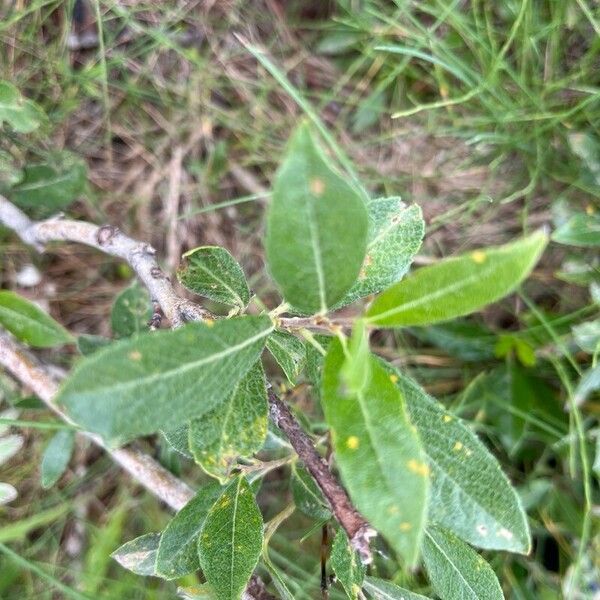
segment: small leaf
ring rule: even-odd
[[[350,545],[347,537],[343,530],[339,529],[337,532],[333,543],[330,560],[331,566],[338,580],[343,587],[348,597],[352,600],[357,600],[363,581],[367,569]]]
[[[161,537],[161,533],[148,533],[126,543],[121,546],[110,555],[115,559],[120,565],[136,574],[144,576],[157,576],[155,567],[159,544]]]
[[[7,462],[23,447],[24,440],[22,436],[15,434],[11,435],[0,437],[0,465],[1,465]]]
[[[407,278],[385,291],[375,299],[367,312],[367,321],[379,327],[398,327],[430,324],[447,320],[474,312],[512,292],[529,274],[541,255],[547,243],[547,237],[544,233],[538,232],[527,237],[503,246],[473,251],[467,255],[442,260],[434,265],[420,269]]]
[[[420,247],[424,233],[424,223],[421,210],[417,205],[406,207],[399,197],[373,199],[367,203],[369,222],[369,232],[365,258],[356,282],[350,290],[336,306],[336,308],[349,304],[360,298],[380,292],[398,281],[404,276]]]
[[[56,401],[74,420],[87,430],[99,434],[112,445],[122,444],[139,436],[176,428],[191,419],[205,414],[228,398],[238,382],[258,359],[268,336],[274,327],[267,316],[245,316],[209,323],[191,323],[176,330],[147,333],[116,343],[80,361],[59,392]]]
[[[370,362],[369,335],[364,322],[360,319],[355,321],[352,331],[352,335],[347,347],[346,358],[345,362],[342,368],[341,375],[344,386],[350,393],[355,394],[361,392],[368,383],[370,375]]]
[[[581,349],[588,353],[592,354],[596,351],[600,344],[600,319],[592,321],[587,321],[575,326],[572,328],[574,339]]]
[[[52,164],[48,163],[25,166],[23,179],[10,189],[10,199],[21,208],[30,210],[37,217],[47,216],[66,209],[85,189],[87,182],[87,167],[81,159],[66,153],[61,153]]]
[[[72,342],[73,338],[66,330],[36,305],[22,297],[10,291],[0,291],[0,324],[13,334],[16,338],[31,346],[44,348],[57,346]]]
[[[114,334],[117,338],[124,337],[129,337],[148,330],[148,322],[152,315],[152,310],[149,295],[146,289],[135,280],[131,285],[120,293],[116,298],[113,305],[111,313],[111,327]]]
[[[70,460],[73,450],[75,437],[73,431],[67,430],[61,430],[52,437],[45,450],[42,458],[41,467],[41,482],[44,489],[52,487],[60,478],[65,471]]]
[[[326,311],[340,301],[356,281],[365,255],[368,222],[366,210],[361,195],[330,167],[328,160],[313,139],[307,124],[302,124],[293,135],[285,159],[279,170],[275,180],[272,199],[268,214],[266,248],[268,266],[286,301],[299,310],[309,314]]]
[[[224,491],[209,511],[198,541],[198,549],[200,564],[207,581],[213,589],[218,600],[238,600],[250,578],[261,553],[263,538],[263,520],[249,485],[243,477],[237,477]]]
[[[327,423],[330,427],[335,456],[342,478],[356,507],[374,527],[380,531],[394,549],[411,565],[416,561],[427,511],[429,471],[419,439],[406,414],[402,395],[390,376],[374,357],[367,357],[370,362],[370,376],[366,385],[356,392],[345,389],[341,373],[346,360],[339,339],[331,343],[325,362],[322,387],[322,403]]]
[[[176,451],[187,458],[193,459],[193,456],[189,448],[189,423],[168,431],[161,431],[161,433],[169,445]]]
[[[169,523],[163,532],[160,541],[156,561],[156,572],[161,576],[167,579],[174,579],[195,571],[199,569],[199,564],[197,548],[197,540],[209,510],[223,489],[215,482],[211,482],[201,488],[196,494],[177,514]]]
[[[308,472],[303,468],[294,463],[292,466],[292,475],[290,479],[290,486],[294,502],[297,508],[306,515],[317,520],[327,520],[332,516],[323,497],[321,492]]]
[[[429,598],[413,592],[411,592],[394,584],[375,577],[366,577],[362,588],[367,591],[374,600],[429,600]]]
[[[579,247],[595,247],[600,246],[600,215],[596,214],[582,214],[574,215],[554,232],[552,236],[553,241],[561,244]]]
[[[529,552],[531,541],[526,517],[517,494],[502,471],[500,465],[463,421],[446,411],[444,407],[429,396],[413,381],[386,364],[386,368],[397,376],[397,383],[402,392],[411,421],[417,429],[431,470],[431,486],[429,510],[429,518],[452,531],[468,542],[481,548],[512,551],[525,554]]]
[[[581,405],[593,391],[596,391],[600,389],[600,364],[595,365],[597,366],[592,367],[585,372],[581,378],[580,382],[578,384],[574,394],[574,401],[577,405]]]
[[[471,548],[451,533],[436,527],[428,527],[425,536],[423,546],[423,556],[427,572],[433,588],[442,600],[503,600],[504,596],[495,573],[486,561]]]
[[[0,81],[0,127],[4,123],[8,123],[16,132],[23,133],[29,133],[35,130],[44,119],[44,114],[40,107],[32,101],[24,98],[15,86],[5,81]]]
[[[13,501],[18,497],[18,493],[16,489],[11,485],[7,483],[0,482],[0,506],[4,505]]]
[[[275,330],[269,337],[266,344],[267,348],[282,369],[291,384],[295,384],[296,380],[306,363],[306,349],[304,343],[295,336],[289,333]]]
[[[210,475],[225,483],[229,476],[231,470],[239,457],[250,457],[261,448],[266,438],[268,421],[268,404],[263,369],[258,361],[238,383],[228,399],[206,413],[199,419],[194,419],[190,422],[189,433],[189,448],[196,462]]]
[[[183,263],[177,273],[178,278],[182,285],[192,292],[218,302],[231,306],[235,306],[242,310],[246,307],[250,299],[250,292],[243,272],[239,264],[225,248],[214,246],[202,246],[189,251],[183,255]]]

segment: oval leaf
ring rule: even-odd
[[[18,493],[16,489],[11,485],[7,483],[0,482],[0,506],[11,502],[18,497]]]
[[[176,274],[181,284],[193,293],[230,306],[236,306],[240,309],[244,309],[250,300],[250,292],[243,272],[240,266],[230,253],[225,248],[214,246],[203,246],[189,251],[182,256],[183,264]]]
[[[411,592],[391,583],[375,577],[366,577],[362,588],[367,591],[374,600],[429,600],[429,598],[413,592]]]
[[[429,527],[426,532],[423,545],[423,556],[427,572],[433,588],[442,600],[503,600],[504,596],[496,575],[488,563],[471,548],[451,533],[436,527]]]
[[[163,532],[159,543],[156,561],[156,573],[167,579],[174,579],[195,571],[199,569],[199,564],[197,548],[197,540],[209,510],[223,489],[216,482],[211,482],[200,489],[196,494],[177,514],[169,523]]]
[[[42,458],[41,467],[41,482],[44,489],[52,487],[60,478],[65,471],[67,467],[71,457],[74,445],[74,432],[69,430],[61,430],[52,437],[45,450]]]
[[[365,258],[357,280],[353,286],[335,308],[349,304],[360,298],[380,292],[398,281],[404,276],[421,245],[424,232],[424,223],[421,210],[417,205],[406,207],[399,197],[371,199],[367,204],[369,223],[369,232]]]
[[[250,457],[261,448],[266,438],[268,421],[268,405],[264,374],[262,366],[259,361],[237,384],[230,396],[225,401],[206,413],[199,419],[192,419],[189,428],[189,448],[196,462],[210,475],[217,478],[223,483],[228,479],[231,470],[239,457]]]
[[[573,216],[553,233],[552,240],[561,244],[582,247],[595,247],[600,246],[600,215],[596,214],[578,214]]]
[[[237,383],[257,360],[273,327],[270,319],[265,316],[247,316],[218,321],[214,323],[191,323],[177,330],[146,333],[124,341],[115,343],[82,360],[60,390],[56,401],[81,426],[104,437],[112,445],[122,444],[139,436],[176,428],[190,419],[206,413],[228,398]]]
[[[24,98],[16,87],[5,81],[0,81],[0,127],[5,122],[9,124],[14,130],[20,133],[28,133],[38,128],[41,122],[44,118],[44,114],[40,107],[32,101]]]
[[[386,365],[397,376],[397,383],[402,392],[411,421],[417,429],[431,470],[431,484],[429,517],[472,544],[485,549],[505,550],[527,554],[531,543],[527,519],[518,496],[496,460],[463,421],[451,414],[410,379]]]
[[[24,441],[23,437],[16,434],[0,437],[0,465],[1,465],[7,462],[23,447]]]
[[[148,533],[126,543],[121,546],[110,555],[115,559],[120,565],[136,574],[146,576],[152,576],[156,575],[156,560],[161,533]]]
[[[541,255],[547,243],[547,237],[544,233],[538,232],[530,236],[504,246],[477,250],[459,257],[442,260],[436,264],[421,269],[384,292],[374,300],[367,313],[367,321],[379,327],[395,327],[431,324],[471,313],[509,294],[528,276]]]
[[[429,470],[417,435],[406,414],[402,395],[388,374],[375,358],[370,357],[369,378],[365,385],[352,392],[344,386],[342,372],[345,362],[344,353],[338,339],[331,343],[325,362],[321,397],[326,420],[330,427],[335,456],[343,480],[357,509],[380,531],[394,549],[410,564],[416,561],[427,511]]]
[[[269,337],[266,344],[267,348],[282,369],[291,384],[295,384],[296,380],[306,363],[306,349],[304,343],[295,336],[289,333],[281,331],[274,331]]]
[[[243,477],[237,477],[224,491],[209,511],[198,540],[198,550],[200,565],[208,583],[212,586],[217,600],[238,600],[250,578],[260,556],[263,540],[263,520],[249,485]]]
[[[337,530],[332,547],[330,562],[332,568],[338,580],[351,600],[357,600],[363,581],[366,571],[366,566],[361,561],[357,554],[350,545],[347,537],[343,530]]]
[[[326,158],[313,139],[308,126],[304,123],[295,132],[290,142],[285,159],[276,176],[271,203],[268,214],[266,247],[268,266],[286,301],[304,313],[325,312],[343,297],[357,279],[365,254],[368,220],[362,196],[330,167]]]
[[[116,298],[113,305],[111,313],[111,328],[116,337],[128,337],[148,330],[148,322],[152,316],[152,309],[149,295],[146,289],[135,280],[133,284],[121,292]]]
[[[0,324],[13,334],[16,338],[31,346],[44,348],[57,346],[72,342],[73,338],[66,330],[36,305],[22,297],[10,291],[0,291]]]

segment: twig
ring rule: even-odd
[[[155,257],[156,252],[150,245],[129,238],[115,227],[107,225],[101,227],[85,222],[56,218],[38,222],[32,221],[8,200],[0,195],[0,223],[14,230],[25,243],[43,251],[46,243],[54,241],[70,241],[85,244],[127,261],[148,289],[153,300],[157,302],[175,328],[187,321],[199,320],[210,314],[198,305],[177,295],[169,279],[160,268]],[[310,440],[286,405],[270,389],[269,398],[271,419],[287,436],[293,448],[306,465],[311,475],[327,500],[335,517],[347,533],[351,543],[366,564],[372,560],[368,541],[376,534],[353,506],[346,492],[333,476],[323,459],[319,456]],[[292,329],[307,327],[311,325],[319,330],[333,331],[342,326],[327,319],[310,317],[279,319],[279,323]],[[9,348],[10,339],[3,336],[0,340],[0,345]],[[69,418],[50,403],[49,406],[69,422]],[[49,403],[56,390],[56,383],[53,392],[42,399]],[[101,439],[88,435],[104,447]],[[124,468],[136,476],[130,469],[115,458]],[[38,369],[35,374],[35,380],[42,376]],[[112,455],[116,455],[127,450],[116,450]],[[29,385],[28,380],[15,375]],[[8,350],[1,348],[5,355]]]

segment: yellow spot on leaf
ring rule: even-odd
[[[206,318],[203,322],[208,327],[213,327],[214,325],[214,321],[215,320]]]
[[[448,423],[452,421],[454,419],[449,415],[444,415],[443,417],[443,421],[444,423]]]
[[[310,191],[316,196],[320,196],[324,193],[325,189],[325,184],[320,178],[315,178],[310,181],[309,186]]]
[[[391,374],[390,377],[390,381],[394,384],[396,384],[398,381],[398,376],[394,374]]]
[[[595,208],[593,205],[589,204],[586,207],[586,213],[590,216],[592,216],[595,212]]]
[[[137,350],[132,350],[134,351],[130,352],[128,356],[131,360],[136,361],[140,361],[142,357],[142,354]]]
[[[484,251],[478,250],[475,251],[471,253],[471,257],[475,263],[480,264],[484,263],[486,259],[486,255]]]
[[[459,451],[463,448],[463,444],[460,442],[458,441],[454,444],[453,449],[455,451]]]
[[[355,450],[359,447],[360,443],[360,441],[358,437],[354,436],[351,436],[347,438],[346,443],[347,448],[352,449],[350,450]]]
[[[408,522],[402,522],[400,525],[400,530],[404,532],[406,532],[410,530],[412,528],[412,524]]]
[[[410,471],[417,474],[427,477],[430,472],[429,466],[422,462],[412,459],[408,461],[407,465]]]
[[[388,508],[388,513],[394,515],[392,514],[396,514],[399,512],[399,508],[397,505],[393,505]]]

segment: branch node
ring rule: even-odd
[[[103,247],[109,244],[112,239],[119,231],[117,227],[110,225],[104,225],[99,227],[96,236],[98,244]]]

